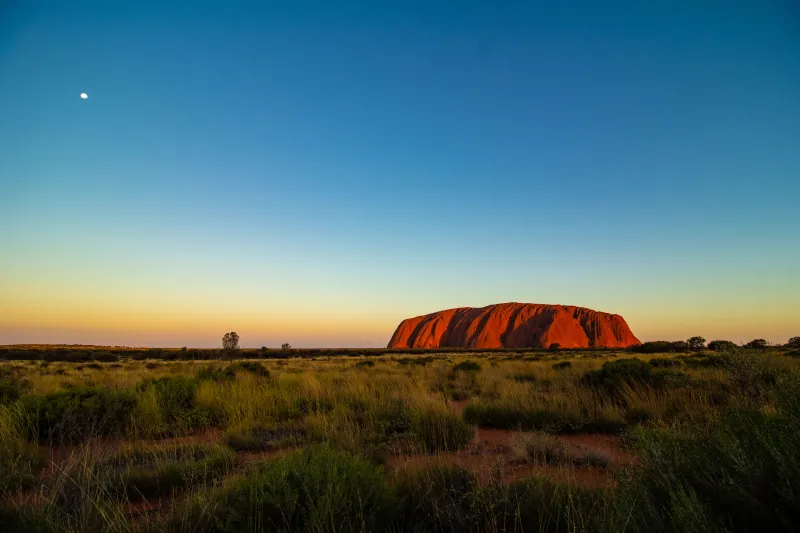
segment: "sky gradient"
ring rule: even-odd
[[[536,2],[142,2],[2,2],[0,8],[0,344],[44,342],[160,346],[218,346],[224,332],[236,330],[244,346],[341,347],[384,346],[401,319],[439,310],[511,301],[578,305],[623,315],[640,340],[684,339],[693,334],[742,342],[759,336],[778,343],[800,333],[800,13],[795,2],[569,2],[559,9]]]

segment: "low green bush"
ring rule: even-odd
[[[687,435],[639,431],[635,441],[641,467],[624,480],[619,495],[620,514],[626,515],[633,530],[659,532],[694,530],[744,532],[797,530],[800,525],[800,468],[800,419],[785,414],[767,415],[753,411],[730,411],[724,418],[706,428],[697,427]]]
[[[363,360],[363,361],[356,362],[355,367],[361,369],[374,367],[375,365],[374,361],[368,360]]]
[[[265,378],[270,378],[270,371],[262,363],[254,361],[242,361],[233,364],[229,367],[235,372],[241,372],[248,373]]]
[[[456,364],[453,368],[453,372],[476,372],[480,371],[481,367],[479,363],[472,361],[468,360]]]
[[[322,447],[317,447],[262,464],[244,477],[212,493],[205,501],[197,499],[188,503],[188,508],[178,509],[167,522],[167,531],[195,531],[205,533],[240,533],[245,531],[302,532],[364,532],[385,530],[395,513],[395,498],[380,468],[361,458]]]
[[[304,432],[300,426],[285,425],[283,426],[266,427],[260,426],[243,429],[229,429],[226,433],[225,444],[236,451],[255,451],[275,449],[296,446],[303,442]]]
[[[530,431],[539,430],[550,433],[567,434],[585,432],[616,434],[623,432],[627,426],[626,422],[622,419],[602,417],[589,418],[573,416],[557,410],[544,407],[528,408],[487,401],[481,401],[468,404],[464,411],[464,419],[468,422],[481,427]]]
[[[55,443],[79,441],[93,437],[121,435],[128,423],[135,404],[135,397],[130,391],[92,387],[78,387],[50,394],[25,397],[23,404],[39,438]]]
[[[169,494],[188,487],[197,487],[219,479],[234,466],[234,454],[230,450],[217,446],[192,444],[167,447],[143,448],[123,451],[97,462],[93,467],[99,472],[109,475],[109,491],[129,500],[135,500]]]
[[[475,491],[473,495],[468,518],[470,525],[468,531],[481,532],[488,531],[564,533],[573,532],[621,531],[622,529],[607,529],[606,521],[610,511],[608,491],[601,489],[593,488],[542,478],[535,477],[526,479],[507,485],[497,483]]]
[[[197,381],[209,381],[220,382],[231,381],[235,379],[236,375],[235,369],[231,366],[225,368],[210,366],[197,370],[196,377]]]
[[[473,525],[470,521],[470,509],[474,492],[478,487],[475,473],[463,468],[452,466],[434,466],[426,469],[415,469],[405,472],[398,481],[396,489],[399,501],[399,512],[396,519],[395,531],[433,531],[445,533],[456,533],[470,530]]]
[[[587,371],[582,378],[582,383],[586,386],[606,393],[613,397],[619,398],[624,392],[627,387],[642,386],[656,388],[661,388],[671,386],[686,385],[689,380],[689,376],[679,371],[659,370],[655,371],[653,366],[646,362],[635,358],[607,361],[600,369]]]
[[[559,362],[552,365],[553,370],[562,370],[566,369],[571,368],[572,364],[570,361],[562,361],[564,362]]]
[[[682,364],[681,360],[677,358],[653,358],[648,361],[650,365],[655,368],[669,368],[680,367]]]
[[[150,378],[139,383],[135,389],[142,397],[146,397],[148,393],[155,393],[163,425],[158,432],[163,435],[178,434],[194,429],[217,426],[223,422],[222,413],[212,411],[198,407],[196,403],[197,379],[184,376],[173,376],[154,379]]]
[[[20,373],[11,368],[0,366],[0,404],[13,403],[29,390],[29,381],[23,377]]]

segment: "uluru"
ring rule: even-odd
[[[466,307],[450,309],[403,320],[397,328],[388,344],[388,348],[443,348],[447,347],[476,349],[481,348],[547,348],[557,343],[561,348],[624,347],[641,344],[622,316],[574,306],[521,303],[512,302],[477,308]]]

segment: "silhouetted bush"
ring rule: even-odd
[[[564,370],[570,368],[571,368],[572,364],[570,361],[564,361],[553,364],[552,367],[555,370]]]
[[[735,343],[725,340],[714,340],[708,343],[708,349],[719,352],[730,351],[737,349],[738,347]]]
[[[683,341],[677,341],[673,342],[667,341],[649,341],[637,346],[633,346],[628,350],[638,353],[652,354],[655,353],[668,353],[685,352],[689,350],[689,347],[687,343]]]
[[[365,361],[360,361],[355,364],[356,369],[357,368],[361,368],[361,369],[373,367],[375,366],[375,362],[368,360],[363,360]]]
[[[800,349],[800,336],[798,336],[790,338],[786,345],[787,348]]]
[[[745,348],[750,349],[754,349],[763,350],[767,348],[768,344],[765,339],[754,339],[744,345]]]
[[[30,382],[13,369],[4,367],[0,367],[0,404],[9,403],[16,401],[29,389]]]

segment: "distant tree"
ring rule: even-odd
[[[796,348],[794,349],[800,348],[800,336],[797,336],[790,338],[786,346],[790,348]]]
[[[558,351],[561,347],[559,343],[551,343],[548,349],[551,351]]]
[[[224,350],[228,351],[239,350],[239,335],[235,332],[229,332],[224,335],[222,341],[222,346]]]
[[[764,350],[768,345],[766,339],[755,339],[745,344],[745,348],[752,349],[759,349]]]
[[[689,338],[686,342],[690,350],[699,351],[705,347],[706,339],[700,336],[696,336]]]
[[[736,349],[737,345],[731,341],[725,340],[713,340],[708,343],[708,349],[719,352],[728,351]]]
[[[283,343],[281,347],[283,351],[287,351],[291,350],[291,345],[288,343]]]

